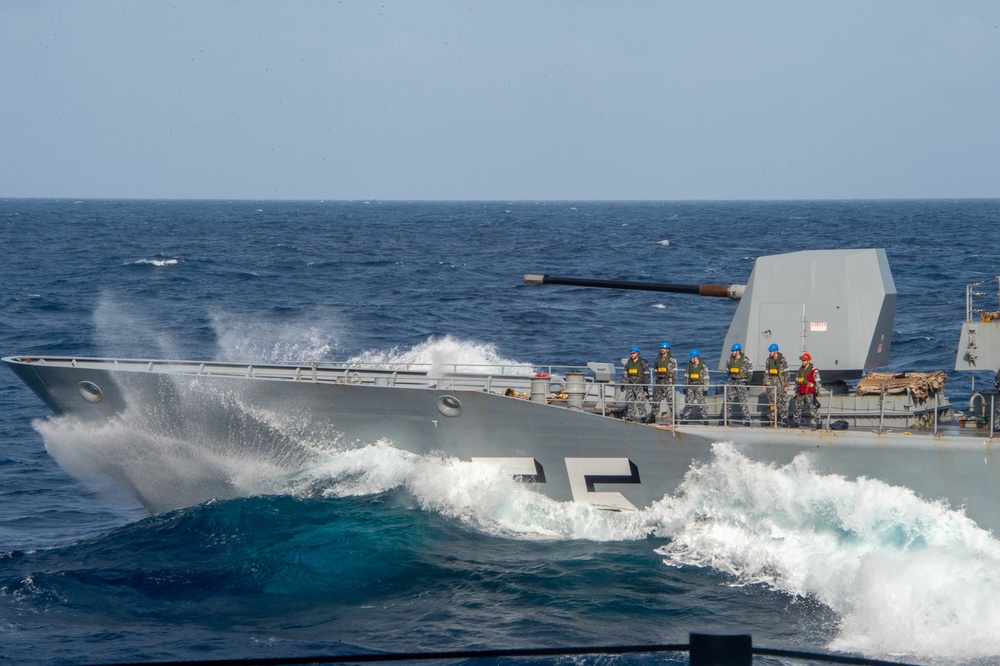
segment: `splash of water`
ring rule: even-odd
[[[129,307],[106,292],[101,294],[93,314],[98,348],[107,356],[143,358],[158,355],[162,358],[173,359],[182,357],[181,346],[158,326],[154,315],[142,314],[139,310]]]
[[[422,456],[395,448],[390,442],[382,441],[371,445],[326,457],[297,476],[291,487],[293,492],[329,496],[350,496],[375,494],[402,487],[415,498],[421,508],[453,518],[483,532],[530,539],[584,539],[607,541],[643,538],[650,531],[642,513],[619,514],[572,502],[558,502],[535,492],[531,485],[517,481],[495,465],[465,461],[443,456]]]
[[[749,461],[730,446],[717,445],[713,462],[690,471],[676,496],[666,498],[649,510],[673,539],[658,550],[670,566],[706,566],[731,574],[736,585],[761,584],[791,595],[816,599],[832,609],[842,619],[831,649],[896,659],[915,658],[953,662],[1000,654],[1000,543],[958,511],[920,498],[907,489],[864,478],[853,481],[813,471],[804,455],[782,468]]]
[[[371,364],[382,367],[393,368],[404,366],[427,368],[430,376],[438,376],[445,372],[481,372],[488,373],[521,371],[526,373],[532,369],[529,364],[501,357],[494,343],[481,343],[462,340],[449,336],[431,338],[409,349],[402,350],[396,347],[386,351],[369,350],[351,358],[348,362]]]
[[[255,363],[277,363],[327,360],[340,349],[340,342],[343,338],[344,324],[336,314],[326,309],[317,308],[299,317],[277,321],[258,319],[249,320],[219,311],[211,313],[212,326],[217,340],[216,359],[224,362]]]

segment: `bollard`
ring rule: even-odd
[[[582,411],[585,392],[585,382],[583,373],[576,371],[568,371],[566,374],[565,389],[568,401],[568,408]]]
[[[535,375],[531,382],[531,387],[530,398],[532,402],[546,403],[549,393],[549,388],[550,378],[548,374],[540,373]]]
[[[690,666],[752,666],[752,640],[750,634],[726,635],[719,635],[691,633],[689,637],[690,653]]]

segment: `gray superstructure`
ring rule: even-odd
[[[988,310],[977,306],[975,298],[989,295],[988,288],[997,287],[997,301],[1000,305],[1000,277],[992,283],[978,282],[967,286],[966,303],[966,320],[962,325],[955,365],[956,370],[972,371],[995,370],[1000,369],[1000,310]]]

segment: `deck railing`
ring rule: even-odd
[[[684,393],[693,387],[683,384],[639,386],[640,398],[630,403],[626,396],[626,385],[616,382],[616,368],[611,363],[582,366],[446,363],[365,363],[247,364],[136,359],[34,358],[18,360],[43,365],[58,365],[99,370],[190,375],[201,377],[247,377],[267,380],[433,389],[452,391],[479,391],[562,406],[612,417],[650,417],[654,406],[650,398],[658,388],[666,395],[656,404],[657,422],[667,424],[711,423],[724,425],[743,424],[776,428],[781,426],[765,392],[776,393],[775,387],[748,386],[747,400],[734,400],[732,386],[724,382],[696,388],[704,390],[704,409],[687,399]],[[910,425],[919,419],[920,425],[938,432],[938,413],[943,408],[937,395],[925,404],[918,404],[909,391],[896,408],[890,408],[884,385],[881,394],[869,396],[839,395],[835,405],[828,390],[820,393],[822,424],[826,429],[841,418],[874,426],[880,432],[903,423]],[[995,396],[991,396],[989,414],[989,433],[997,426],[994,405]],[[582,378],[571,395],[570,375]],[[791,392],[777,396],[777,400],[787,401],[793,396]]]

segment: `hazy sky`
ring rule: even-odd
[[[997,0],[673,1],[495,0],[464,2],[410,0],[147,2],[134,0],[0,1],[0,197],[322,199],[766,199],[1000,197],[1000,4]]]

